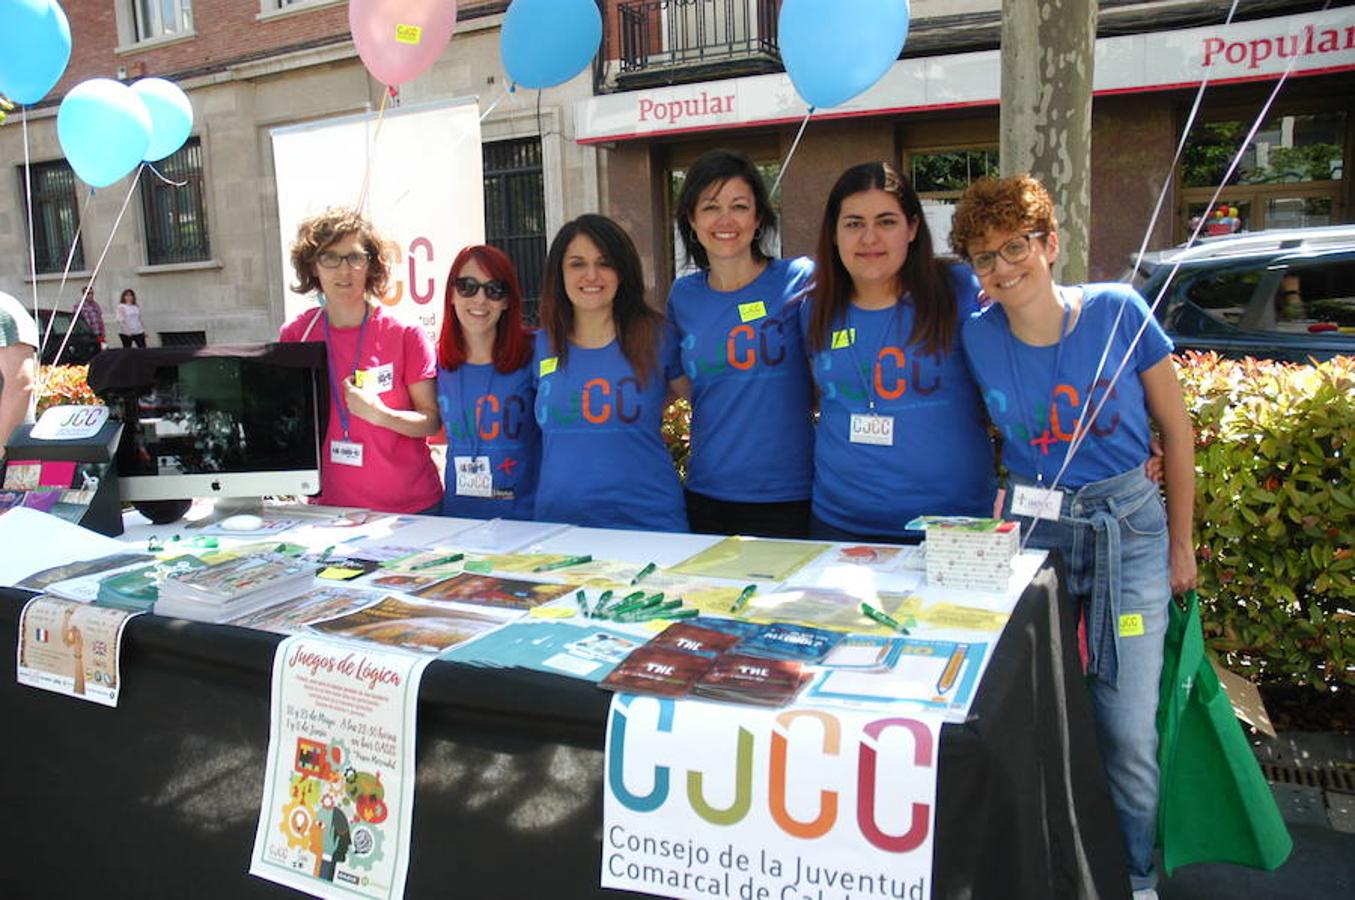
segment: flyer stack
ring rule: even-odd
[[[926,517],[922,520],[926,535],[926,577],[929,584],[965,589],[1007,591],[1012,573],[1012,562],[1019,550],[1019,528],[1017,523],[995,519],[960,517]]]
[[[161,586],[153,609],[157,615],[218,623],[297,597],[313,585],[316,569],[314,565],[276,554],[230,557],[223,562],[168,577]]]

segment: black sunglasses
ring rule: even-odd
[[[472,277],[463,276],[457,278],[454,283],[458,294],[464,298],[472,298],[482,287],[487,298],[491,301],[502,301],[506,299],[509,288],[505,282],[498,280],[490,280],[482,282]]]

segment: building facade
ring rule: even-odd
[[[1171,177],[1163,212],[1147,236],[1150,249],[1186,240],[1194,216],[1206,217],[1206,230],[1317,225],[1351,221],[1355,208],[1348,162],[1355,147],[1355,8],[1321,10],[1320,4],[1266,1],[1244,4],[1235,21],[1225,24],[1229,4],[1183,0],[1100,0],[1094,80],[1089,271],[1094,280],[1114,280],[1143,242],[1161,186]],[[605,149],[603,191],[610,212],[634,233],[661,285],[685,263],[675,248],[669,217],[684,168],[704,150],[723,145],[745,151],[775,178],[807,112],[781,68],[776,39],[778,0],[608,0],[605,54],[594,96],[577,103],[576,139]],[[814,113],[784,174],[779,194],[782,255],[812,254],[827,193],[839,173],[858,162],[885,158],[910,175],[925,200],[933,233],[947,233],[950,207],[971,179],[998,172],[1001,2],[913,0],[911,33],[900,59],[879,84],[842,107]],[[1225,170],[1259,116],[1259,124],[1236,171]],[[1196,121],[1186,127],[1201,81],[1206,83]]]
[[[152,343],[255,341],[275,337],[291,272],[282,270],[277,249],[280,240],[270,132],[274,128],[376,111],[387,89],[368,74],[352,45],[346,1],[327,0],[63,0],[72,30],[72,60],[60,83],[41,105],[12,113],[0,130],[0,157],[11,171],[0,179],[0,288],[26,299],[31,295],[28,218],[25,201],[25,128],[33,198],[32,245],[41,305],[71,309],[100,260],[95,294],[107,310],[125,287],[137,290]],[[454,37],[435,64],[398,90],[398,105],[472,96],[490,113],[481,122],[487,241],[506,249],[518,264],[527,294],[536,296],[548,238],[565,219],[600,207],[596,150],[573,140],[573,103],[592,94],[591,72],[550,90],[509,92],[499,52],[499,32],[507,2],[461,1]],[[131,82],[145,76],[167,77],[186,91],[195,109],[193,132],[183,149],[144,173],[128,196],[129,178],[92,193],[74,177],[58,143],[55,124],[58,100],[75,84],[96,76]],[[335,205],[354,203],[352,192],[336,190]],[[70,257],[69,286],[57,291]]]

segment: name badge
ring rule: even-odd
[[[831,340],[830,349],[835,350],[848,348],[855,343],[856,332],[855,328],[837,330],[832,333]]]
[[[1017,485],[1014,490],[1011,511],[1014,515],[1057,521],[1059,517],[1065,491],[1025,485]]]
[[[455,456],[453,459],[456,477],[455,488],[456,495],[485,498],[493,498],[492,475],[489,456]]]
[[[363,445],[359,443],[334,439],[330,444],[330,460],[333,464],[357,467],[363,466]]]
[[[379,366],[363,370],[357,370],[354,374],[354,385],[360,388],[371,386],[375,388],[378,393],[384,393],[394,387],[394,375],[393,364],[388,363]]]
[[[544,377],[553,373],[558,370],[558,357],[548,357],[539,361],[539,372],[538,377]]]
[[[894,417],[888,416],[858,413],[851,416],[850,427],[850,443],[883,446],[894,446]]]
[[[767,315],[764,301],[756,301],[752,302],[737,304],[741,322],[744,323],[763,318]]]

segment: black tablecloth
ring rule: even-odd
[[[12,661],[23,592],[0,590],[0,650],[12,663],[0,689],[0,719],[4,724],[0,827],[0,897],[242,898],[296,896],[293,891],[247,875],[265,770],[271,661],[280,635],[145,616],[131,621],[125,634],[120,707],[113,709],[17,685]],[[413,835],[407,897],[508,898],[626,896],[600,889],[604,723],[610,695],[585,682],[533,672],[492,670],[437,662],[427,669],[420,695]],[[1046,566],[1023,596],[997,647],[965,725],[944,725],[940,749],[933,896],[951,898],[1123,898],[1128,892],[1123,859],[1078,663],[1071,623],[1054,568]]]

